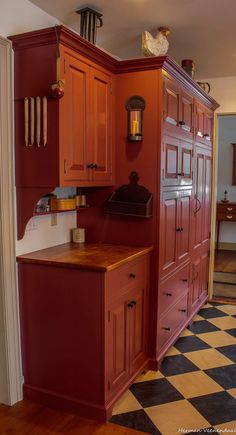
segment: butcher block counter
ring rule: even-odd
[[[19,256],[18,255],[19,293],[24,384],[24,398],[38,401],[47,406],[51,406],[71,412],[75,412],[84,417],[105,421],[111,417],[113,405],[120,396],[131,384],[137,375],[148,366],[148,317],[149,295],[149,272],[151,247],[141,247],[99,244],[77,244],[69,243]]]
[[[89,244],[67,243],[64,244],[41,250],[18,256],[17,260],[21,262],[39,263],[43,264],[48,263],[53,265],[83,269],[102,271],[109,271],[135,259],[151,251],[152,247],[142,247],[118,245],[106,244]]]

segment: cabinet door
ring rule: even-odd
[[[179,184],[179,140],[176,139],[170,136],[165,136],[164,139],[162,153],[162,186],[173,186]]]
[[[88,114],[89,75],[89,67],[83,62],[65,52],[62,62],[65,68],[65,86],[64,95],[60,102],[60,127],[59,131],[60,141],[60,167],[61,179],[65,181],[88,180],[87,159],[87,144],[88,130],[87,126]]]
[[[104,73],[91,67],[90,78],[91,78],[90,87],[90,109],[91,111],[89,117],[90,121],[89,126],[89,138],[88,163],[95,165],[92,171],[93,181],[110,181],[112,178],[112,129],[112,76]]]
[[[179,127],[179,107],[180,93],[180,89],[177,83],[172,79],[166,76],[165,78],[164,76],[164,122],[166,123],[166,127],[171,126]]]
[[[162,197],[160,219],[160,267],[162,275],[164,275],[168,273],[176,267],[178,258],[177,249],[177,235],[179,234],[178,227],[178,192],[174,191],[175,192],[163,192]]]
[[[194,251],[201,245],[202,239],[203,216],[204,200],[204,158],[205,160],[204,154],[204,150],[199,147],[196,147],[195,162],[195,174],[194,197],[192,203],[192,246]]]
[[[180,192],[180,195],[178,203],[178,227],[181,229],[178,233],[178,262],[184,261],[189,257],[190,249],[190,229],[191,207],[192,193],[191,189],[186,191]]]
[[[124,297],[115,301],[109,308],[109,324],[108,328],[109,330],[108,334],[109,336],[108,340],[109,344],[108,348],[108,352],[109,380],[109,387],[111,394],[117,390],[124,384],[127,379],[129,371],[129,361],[128,348],[129,344],[128,331],[128,310],[131,310],[131,307],[128,307],[128,300]]]
[[[183,185],[192,185],[193,179],[192,161],[193,159],[192,154],[193,156],[193,146],[191,142],[183,141],[183,139],[180,143],[180,154],[179,152],[180,158],[179,166],[181,175],[180,178],[180,184]]]
[[[193,250],[197,249],[204,244],[208,246],[210,236],[211,214],[211,181],[212,165],[211,150],[203,147],[197,146],[195,150],[195,174],[194,193],[194,197],[192,203],[192,242]]]
[[[184,133],[193,134],[193,97],[192,97],[187,93],[183,91],[181,93],[181,100],[180,104],[181,108],[180,113],[180,118],[181,118],[179,123]]]
[[[204,136],[205,112],[205,107],[198,103],[196,103],[196,119],[195,117],[196,125],[196,139],[200,141],[204,141]]]
[[[206,110],[205,115],[205,129],[204,133],[205,141],[206,144],[211,146],[212,145],[213,135],[213,112],[209,110]]]
[[[146,310],[147,306],[146,301],[145,288],[140,288],[134,292],[130,296],[130,303],[134,305],[129,311],[129,321],[130,353],[130,372],[131,374],[137,371],[145,360],[146,358],[146,338],[147,334],[146,321]]]

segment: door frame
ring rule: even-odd
[[[20,348],[19,307],[17,283],[15,244],[16,224],[15,201],[14,176],[13,125],[13,99],[12,50],[10,41],[0,36],[0,241],[1,239],[0,248],[0,402],[6,404],[11,405],[22,399],[22,385],[21,352]]]
[[[214,128],[213,151],[212,174],[212,196],[211,219],[211,229],[210,252],[209,275],[209,287],[208,291],[209,299],[211,300],[213,296],[213,285],[214,271],[215,253],[216,231],[216,215],[217,193],[218,169],[218,158],[219,136],[219,117],[228,116],[236,116],[236,112],[216,112],[214,115]]]

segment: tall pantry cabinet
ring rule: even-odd
[[[167,57],[138,59],[120,62],[116,83],[117,94],[116,105],[117,122],[116,127],[116,187],[127,183],[130,172],[136,170],[139,175],[139,182],[153,193],[153,213],[151,218],[146,219],[111,216],[106,218],[106,241],[153,245],[154,249],[152,260],[149,330],[149,343],[150,367],[155,369],[159,367],[164,355],[206,300],[208,284],[210,227],[211,219],[211,194],[213,111],[218,107],[217,103],[208,95],[173,61]],[[132,95],[138,95],[144,98],[146,104],[143,116],[143,141],[138,143],[127,142],[127,115],[125,107],[126,102]]]

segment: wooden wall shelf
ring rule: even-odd
[[[89,205],[84,206],[78,207],[74,209],[64,210],[54,210],[46,212],[35,212],[33,213],[33,217],[37,216],[48,215],[62,213],[70,212],[75,211],[80,211],[85,210],[89,208]]]

